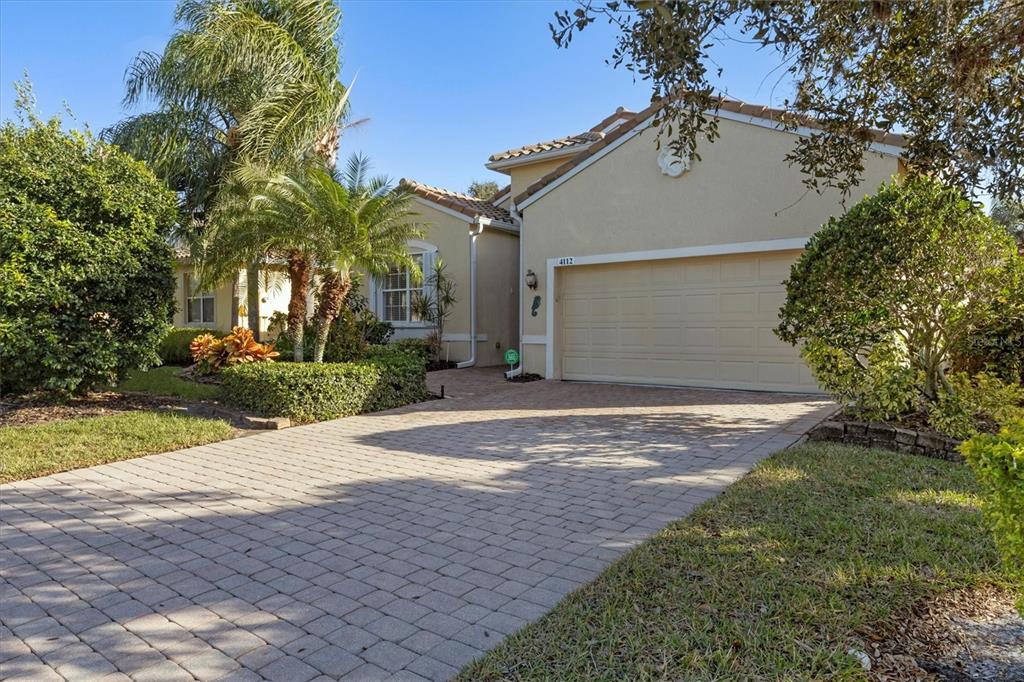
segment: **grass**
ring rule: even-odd
[[[145,393],[156,396],[168,396],[191,400],[215,399],[218,395],[219,390],[217,386],[189,381],[180,378],[176,374],[181,371],[181,367],[162,366],[146,370],[132,370],[124,380],[117,386],[116,390]]]
[[[218,441],[231,437],[235,430],[227,422],[165,412],[139,411],[106,416],[91,417],[24,426],[0,426],[0,482],[8,482]]]
[[[896,616],[922,598],[968,585],[995,584],[1018,589],[1000,569],[998,556],[983,522],[978,494],[968,467],[930,459],[838,445],[808,445],[772,456],[721,495],[615,562],[594,582],[569,595],[552,612],[464,670],[460,680],[531,679],[585,680],[864,679],[864,672],[846,650],[863,645],[859,635],[874,624]]]

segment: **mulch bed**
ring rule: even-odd
[[[507,381],[515,383],[524,383],[536,381],[544,379],[541,375],[534,373],[524,373],[526,374],[521,374],[508,379]]]
[[[891,426],[943,436],[945,435],[931,427],[928,422],[928,415],[923,412],[915,412],[910,414],[903,415],[896,419],[885,422]],[[975,424],[979,431],[987,433],[997,433],[999,429],[998,424],[992,419],[978,419]],[[844,409],[837,412],[828,419],[835,421],[854,422],[864,421],[862,417],[849,413]]]
[[[429,372],[440,371],[457,368],[457,363],[453,361],[431,361],[427,363],[426,371]]]
[[[882,682],[901,680],[937,680],[942,682],[993,681],[1024,681],[1024,621],[1014,608],[1014,595],[1009,591],[990,586],[947,593],[935,599],[916,605],[904,619],[867,634],[871,663],[870,678]]]
[[[0,401],[0,426],[24,426],[71,419],[109,415],[133,411],[173,408],[178,408],[187,403],[176,399],[130,394],[124,394],[108,391],[90,392],[84,396],[72,398],[64,402],[29,397],[24,399]]]

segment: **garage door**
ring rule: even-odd
[[[559,268],[558,279],[561,328],[557,339],[562,379],[808,392],[818,390],[796,349],[778,340],[773,332],[785,295],[782,283],[799,252],[790,251]]]

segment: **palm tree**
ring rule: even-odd
[[[157,111],[136,114],[104,132],[104,136],[150,164],[181,197],[182,217],[178,237],[202,260],[201,245],[211,211],[232,169],[242,165],[271,166],[290,163],[311,152],[332,163],[337,153],[340,124],[346,109],[347,91],[338,80],[340,66],[337,39],[341,12],[331,0],[180,0],[174,18],[182,27],[173,34],[162,53],[141,52],[127,69],[125,106],[135,106],[146,97],[157,100]],[[259,334],[259,261],[247,261],[249,327]]]
[[[378,277],[387,273],[393,265],[407,267],[418,277],[418,266],[407,250],[407,241],[422,236],[422,228],[413,221],[412,196],[405,188],[395,188],[385,177],[368,178],[369,164],[365,157],[353,156],[342,174],[332,173],[318,157],[309,158],[288,173],[271,175],[258,166],[247,166],[236,173],[212,217],[206,267],[214,269],[214,277],[242,257],[267,256],[285,258],[292,282],[288,324],[295,361],[304,361],[303,332],[312,263],[321,281],[317,311],[318,324],[312,360],[321,362],[330,325],[337,317],[352,283],[352,271],[358,268]]]
[[[309,215],[323,224],[329,237],[325,242],[321,261],[322,269],[317,315],[318,322],[313,361],[322,362],[330,326],[340,313],[342,305],[351,288],[353,269],[360,269],[373,276],[385,276],[393,266],[407,267],[415,278],[423,277],[408,250],[407,241],[423,235],[422,227],[414,222],[412,193],[404,187],[396,187],[384,176],[369,177],[370,162],[364,155],[352,155],[339,177],[332,177],[321,171],[314,171],[310,184]]]

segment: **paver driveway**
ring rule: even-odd
[[[443,679],[593,577],[622,552],[724,488],[763,456],[789,444],[831,408],[823,399],[774,394],[553,383],[505,384],[494,369],[433,373],[431,384],[444,383],[451,399],[260,435],[3,486],[1,678],[128,679],[268,679],[301,682],[318,677],[362,679]]]

